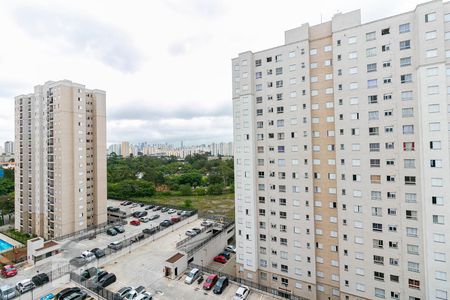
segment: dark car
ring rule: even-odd
[[[158,214],[154,214],[148,217],[150,221],[151,220],[154,220],[159,218],[161,216]]]
[[[114,236],[118,234],[118,233],[114,228],[110,228],[106,231],[107,235]]]
[[[157,227],[152,227],[150,228],[145,228],[142,232],[149,235],[152,235],[157,232]]]
[[[220,276],[218,280],[214,286],[213,291],[214,294],[221,294],[226,287],[228,286],[229,282],[227,277],[223,276]]]
[[[98,272],[96,279],[97,282],[99,282],[103,279],[102,278],[109,274],[108,272],[103,270],[103,271]]]
[[[168,227],[174,224],[173,223],[173,222],[169,220],[166,220],[162,221],[159,225],[162,227]]]
[[[45,284],[49,282],[49,278],[47,274],[45,273],[39,273],[31,278],[31,280],[36,286],[40,286]]]
[[[145,292],[145,287],[143,286],[137,286],[139,287],[135,288],[135,291],[139,294],[143,294],[141,293]]]
[[[58,300],[62,299],[67,296],[73,293],[81,291],[82,290],[78,287],[71,287],[64,289],[56,294],[55,299]]]
[[[117,212],[121,209],[118,207],[113,207],[111,206],[107,208],[107,211],[113,212]]]
[[[98,259],[105,256],[105,251],[99,248],[95,248],[90,251],[91,252],[96,256],[97,260]]]
[[[178,210],[177,213],[177,215],[180,215],[184,212],[182,210]]]
[[[132,290],[132,287],[124,287],[120,289],[114,294],[114,300],[122,300],[128,292]]]
[[[149,210],[155,207],[154,205],[148,205],[143,209],[148,210]]]
[[[65,300],[83,300],[87,298],[88,294],[84,291],[78,291],[80,292],[75,292],[68,295],[61,299]]]
[[[201,229],[199,228],[192,228],[192,231],[197,232],[195,233],[200,234],[201,233]]]
[[[98,283],[99,287],[104,288],[113,283],[116,282],[117,279],[115,274],[113,273],[108,273],[108,274],[104,276],[100,279],[99,278]]]
[[[143,203],[139,203],[140,208],[141,207],[144,207],[146,205]]]
[[[114,226],[113,228],[116,232],[117,230],[117,233],[124,233],[125,231],[125,230],[124,226],[120,225],[116,225],[118,226]]]
[[[76,257],[70,260],[69,263],[77,267],[79,267],[85,265],[87,262],[85,258],[81,256],[77,256],[79,257]]]
[[[153,209],[153,211],[156,211],[161,210],[161,207],[159,206],[155,206]]]
[[[139,216],[140,217],[144,217],[148,215],[148,212],[146,211],[142,211]]]
[[[131,215],[136,218],[140,218],[139,217],[141,213],[141,211],[136,211],[131,214]]]
[[[222,252],[218,255],[224,256],[228,261],[230,259],[231,255],[229,252],[225,251]]]
[[[167,207],[163,207],[161,210],[161,212],[166,212],[170,209]]]
[[[85,281],[89,279],[94,277],[95,276],[99,273],[98,269],[94,267],[91,267],[91,268],[84,270],[80,275],[80,279],[81,281]]]

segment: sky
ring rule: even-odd
[[[257,51],[284,44],[284,31],[308,23],[312,25],[328,21],[336,13],[361,9],[362,21],[366,22],[412,10],[422,1],[408,0],[381,0],[375,1],[337,0],[275,0],[151,0],[117,1],[113,0],[41,1],[1,0],[0,8],[0,142],[14,139],[14,96],[32,92],[34,86],[52,80],[68,79],[84,85],[88,88],[105,90],[107,94],[107,139],[109,144],[122,141],[159,143],[163,142],[193,144],[232,141],[231,59],[240,53],[248,50]]]

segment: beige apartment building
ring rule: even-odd
[[[244,52],[232,60],[237,250],[237,276],[277,289],[278,296],[290,298],[298,296],[310,299],[450,299],[450,151],[450,2],[432,1],[417,6],[413,11],[362,24],[360,11],[336,14],[331,21],[313,26],[306,24],[285,32],[285,44],[259,52]]]
[[[33,234],[49,239],[65,235],[106,222],[106,127],[105,92],[100,90],[87,90],[84,85],[65,80],[55,82],[51,81],[34,87],[34,93],[15,97],[15,159],[16,163],[15,176],[15,229]]]

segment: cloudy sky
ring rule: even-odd
[[[49,80],[67,79],[84,84],[88,87],[107,90],[108,142],[113,143],[121,141],[178,142],[184,140],[186,144],[232,140],[231,89],[231,59],[241,52],[248,50],[256,51],[282,44],[285,30],[299,26],[307,22],[313,25],[328,20],[337,12],[345,12],[361,8],[364,22],[414,9],[416,4],[422,2],[414,0],[388,0],[368,1],[346,0],[315,0],[167,0],[117,1],[107,0],[83,1],[39,1],[1,0],[0,8],[0,142],[14,138],[14,114],[13,99],[15,95],[32,92],[33,86]]]

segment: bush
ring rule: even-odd
[[[183,207],[187,209],[193,208],[192,207],[192,200],[190,199],[185,199],[183,202]]]
[[[25,245],[27,244],[27,240],[31,239],[33,237],[27,233],[21,232],[14,229],[11,229],[5,232],[4,233],[4,234],[17,241]]]
[[[178,190],[179,190],[181,196],[188,196],[192,195],[192,189],[190,185],[180,185]]]
[[[224,185],[222,184],[212,184],[214,185],[210,185],[207,189],[207,194],[210,195],[220,195],[222,194],[224,189]]]

